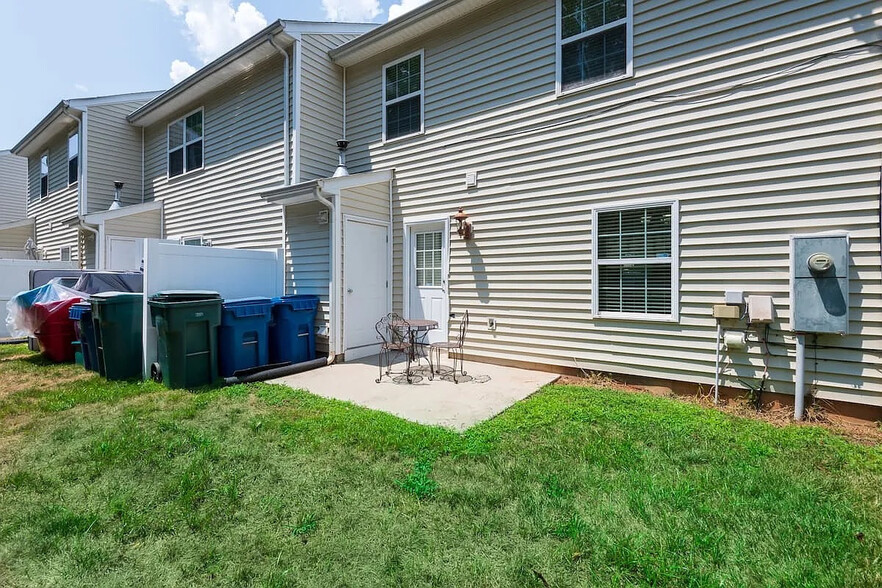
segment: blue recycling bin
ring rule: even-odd
[[[75,331],[81,347],[83,359],[83,365],[86,370],[93,371],[99,371],[96,340],[92,316],[91,304],[88,302],[81,302],[71,306],[69,312],[69,318],[75,322]]]
[[[219,370],[222,377],[233,376],[235,372],[269,364],[269,333],[273,304],[271,298],[246,298],[225,301],[222,308],[221,323],[218,329],[218,352]]]
[[[272,307],[273,321],[270,330],[270,363],[299,363],[316,359],[315,330],[315,320],[320,297],[313,295],[295,295],[274,298]]]

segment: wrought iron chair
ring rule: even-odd
[[[392,375],[391,367],[394,363],[393,359],[400,355],[404,355],[407,365],[405,372],[407,383],[411,383],[410,360],[412,353],[412,344],[409,325],[406,320],[395,313],[389,313],[376,323],[377,338],[380,343],[380,352],[378,360],[379,368],[379,376],[375,383],[380,383],[384,374],[388,376]]]
[[[430,343],[430,368],[433,378],[435,372],[432,358],[433,352],[436,359],[440,374],[441,360],[441,351],[445,349],[453,360],[453,369],[452,376],[454,383],[458,383],[456,365],[459,360],[459,372],[462,377],[468,376],[464,369],[463,348],[469,324],[469,312],[466,310],[460,322],[458,332],[458,336],[451,340],[444,342]]]

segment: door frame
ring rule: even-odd
[[[101,269],[107,270],[111,259],[112,247],[114,241],[118,240],[122,240],[134,242],[137,246],[140,240],[141,261],[141,265],[143,269],[144,250],[143,237],[133,237],[117,235],[106,235],[105,240],[105,245],[106,247],[102,262]],[[125,270],[115,270],[117,269],[109,271],[134,271],[133,269]],[[96,261],[96,265],[98,265],[97,260]]]
[[[445,338],[449,332],[450,296],[450,265],[451,245],[450,240],[451,220],[449,216],[433,215],[411,216],[402,220],[404,229],[402,257],[403,263],[403,276],[402,293],[404,318],[410,317],[410,306],[412,273],[411,268],[413,264],[411,242],[414,227],[427,224],[443,224],[443,231],[442,280],[448,304],[447,315],[447,324],[443,325]]]
[[[381,227],[386,229],[386,254],[385,258],[386,266],[386,313],[392,313],[392,225],[390,221],[349,214],[342,214],[343,228],[343,264],[339,287],[335,289],[343,306],[341,315],[343,324],[341,325],[342,339],[341,345],[344,357],[347,351],[346,313],[345,304],[346,296],[344,296],[346,276],[345,272],[347,240],[346,235],[348,222],[357,222]],[[354,347],[353,350],[362,349],[362,347]]]

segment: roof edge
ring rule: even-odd
[[[20,155],[20,153],[56,119],[61,116],[64,111],[70,106],[68,100],[62,100],[10,150],[15,155]]]

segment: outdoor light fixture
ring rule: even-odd
[[[472,238],[473,234],[473,229],[472,224],[469,220],[469,215],[464,212],[463,208],[459,208],[458,213],[452,217],[457,223],[457,232],[460,237],[467,240]]]

